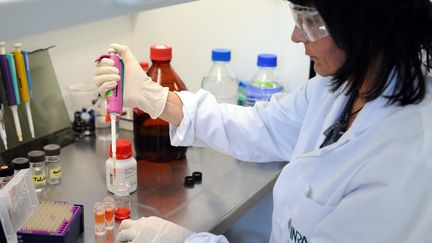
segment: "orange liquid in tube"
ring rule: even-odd
[[[120,219],[121,220],[130,218],[130,209],[128,208],[117,208],[115,211],[115,217],[116,219]]]
[[[134,108],[133,115],[133,124],[134,142],[137,160],[163,161],[176,160],[184,158],[186,153],[187,147],[175,147],[170,145],[169,128],[169,124],[161,119],[151,119],[149,115],[137,108]],[[152,61],[152,65],[146,74],[154,81],[165,87],[168,87],[170,91],[179,91],[186,90],[186,86],[171,66],[170,63],[172,56],[172,48],[168,45],[151,45],[150,57]]]
[[[105,219],[107,222],[111,222],[112,221],[114,216],[114,212],[111,208],[107,208],[105,211]]]
[[[105,217],[104,212],[95,212],[94,216],[94,220],[95,224],[104,224],[105,222]]]

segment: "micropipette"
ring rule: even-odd
[[[4,112],[4,108],[2,98],[0,94],[0,136],[2,140],[6,150],[7,150],[7,138],[6,131],[3,119]]]
[[[104,58],[110,59],[114,61],[114,66],[118,69],[121,76],[120,80],[117,82],[117,86],[113,89],[107,92],[106,96],[107,98],[107,111],[110,117],[111,123],[111,132],[112,140],[111,147],[113,163],[113,177],[115,182],[116,174],[116,122],[117,118],[121,115],[122,111],[123,101],[123,91],[124,71],[124,67],[122,61],[113,48],[110,48],[107,54],[101,56],[95,61],[100,62]]]
[[[21,143],[22,139],[22,135],[20,123],[16,106],[20,104],[20,100],[16,75],[15,68],[14,60],[13,59],[13,55],[9,54],[6,54],[5,45],[7,44],[4,42],[0,42],[0,69],[3,77],[4,85],[8,103],[12,111],[15,126],[18,139]]]
[[[20,94],[22,100],[24,101],[27,113],[28,123],[29,121],[29,126],[32,138],[36,137],[35,136],[34,132],[34,128],[31,111],[30,106],[30,94],[26,72],[25,61],[24,63],[24,58],[21,51],[21,43],[17,43],[13,45],[16,49],[12,52],[15,58],[16,69],[18,78]]]
[[[29,58],[29,53],[27,51],[23,51],[23,50],[21,51],[24,59],[25,68],[26,72],[27,81],[29,90],[30,98],[30,99],[34,99],[33,98],[32,82],[31,77],[30,65]]]

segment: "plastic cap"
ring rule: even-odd
[[[202,173],[198,171],[196,171],[192,173],[192,175],[194,179],[195,182],[201,182],[202,180]]]
[[[51,156],[60,155],[60,149],[61,147],[59,145],[55,144],[47,144],[49,145],[45,145],[43,148],[47,156]]]
[[[277,56],[273,54],[259,54],[258,56],[257,65],[261,67],[276,67],[277,65]]]
[[[145,61],[143,61],[139,63],[142,69],[146,72],[149,70],[149,63]]]
[[[132,149],[131,142],[127,140],[119,139],[117,140],[116,141],[116,159],[127,159],[132,157]],[[110,149],[109,154],[112,159],[112,147],[110,144]]]
[[[18,157],[14,159],[10,162],[13,164],[15,170],[19,170],[29,168],[29,160],[27,158],[23,157]]]
[[[22,47],[22,43],[16,43],[15,42],[14,47],[18,49]]]
[[[28,158],[30,163],[35,162],[41,162],[45,161],[45,152],[40,150],[33,150],[28,153]]]
[[[14,170],[12,166],[5,165],[1,165],[0,168],[0,177],[4,177],[13,175],[14,174]]]
[[[160,61],[164,61],[171,60],[172,58],[172,48],[170,45],[164,44],[155,44],[150,47],[150,58],[151,60]]]
[[[248,84],[248,81],[246,80],[240,80],[238,81],[239,83],[239,87],[246,88]]]
[[[227,62],[231,60],[231,51],[228,49],[213,49],[212,52],[212,60],[215,61],[223,61]]]
[[[195,186],[194,185],[195,181],[193,176],[185,176],[184,179],[184,186],[189,187]]]

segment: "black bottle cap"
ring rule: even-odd
[[[195,182],[194,178],[192,177],[194,176],[185,176],[184,179],[184,186],[189,187],[193,187]]]
[[[10,176],[14,175],[14,170],[12,166],[5,165],[1,165],[0,168],[0,177],[3,177]]]
[[[28,158],[30,163],[35,162],[41,162],[45,161],[45,152],[40,150],[33,150],[28,153]]]
[[[10,162],[13,164],[15,170],[19,170],[29,168],[29,160],[27,158],[23,157],[18,157],[14,159]]]
[[[198,171],[196,171],[192,173],[192,175],[194,179],[195,182],[201,182],[202,180],[202,173]]]
[[[51,156],[60,155],[60,149],[61,147],[59,145],[55,144],[47,144],[49,145],[45,145],[43,148],[47,156]]]

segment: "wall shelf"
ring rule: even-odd
[[[194,1],[195,0],[94,0],[0,0],[0,41],[6,41],[13,39],[32,35],[71,26],[114,17],[131,14],[147,10],[183,3]]]

